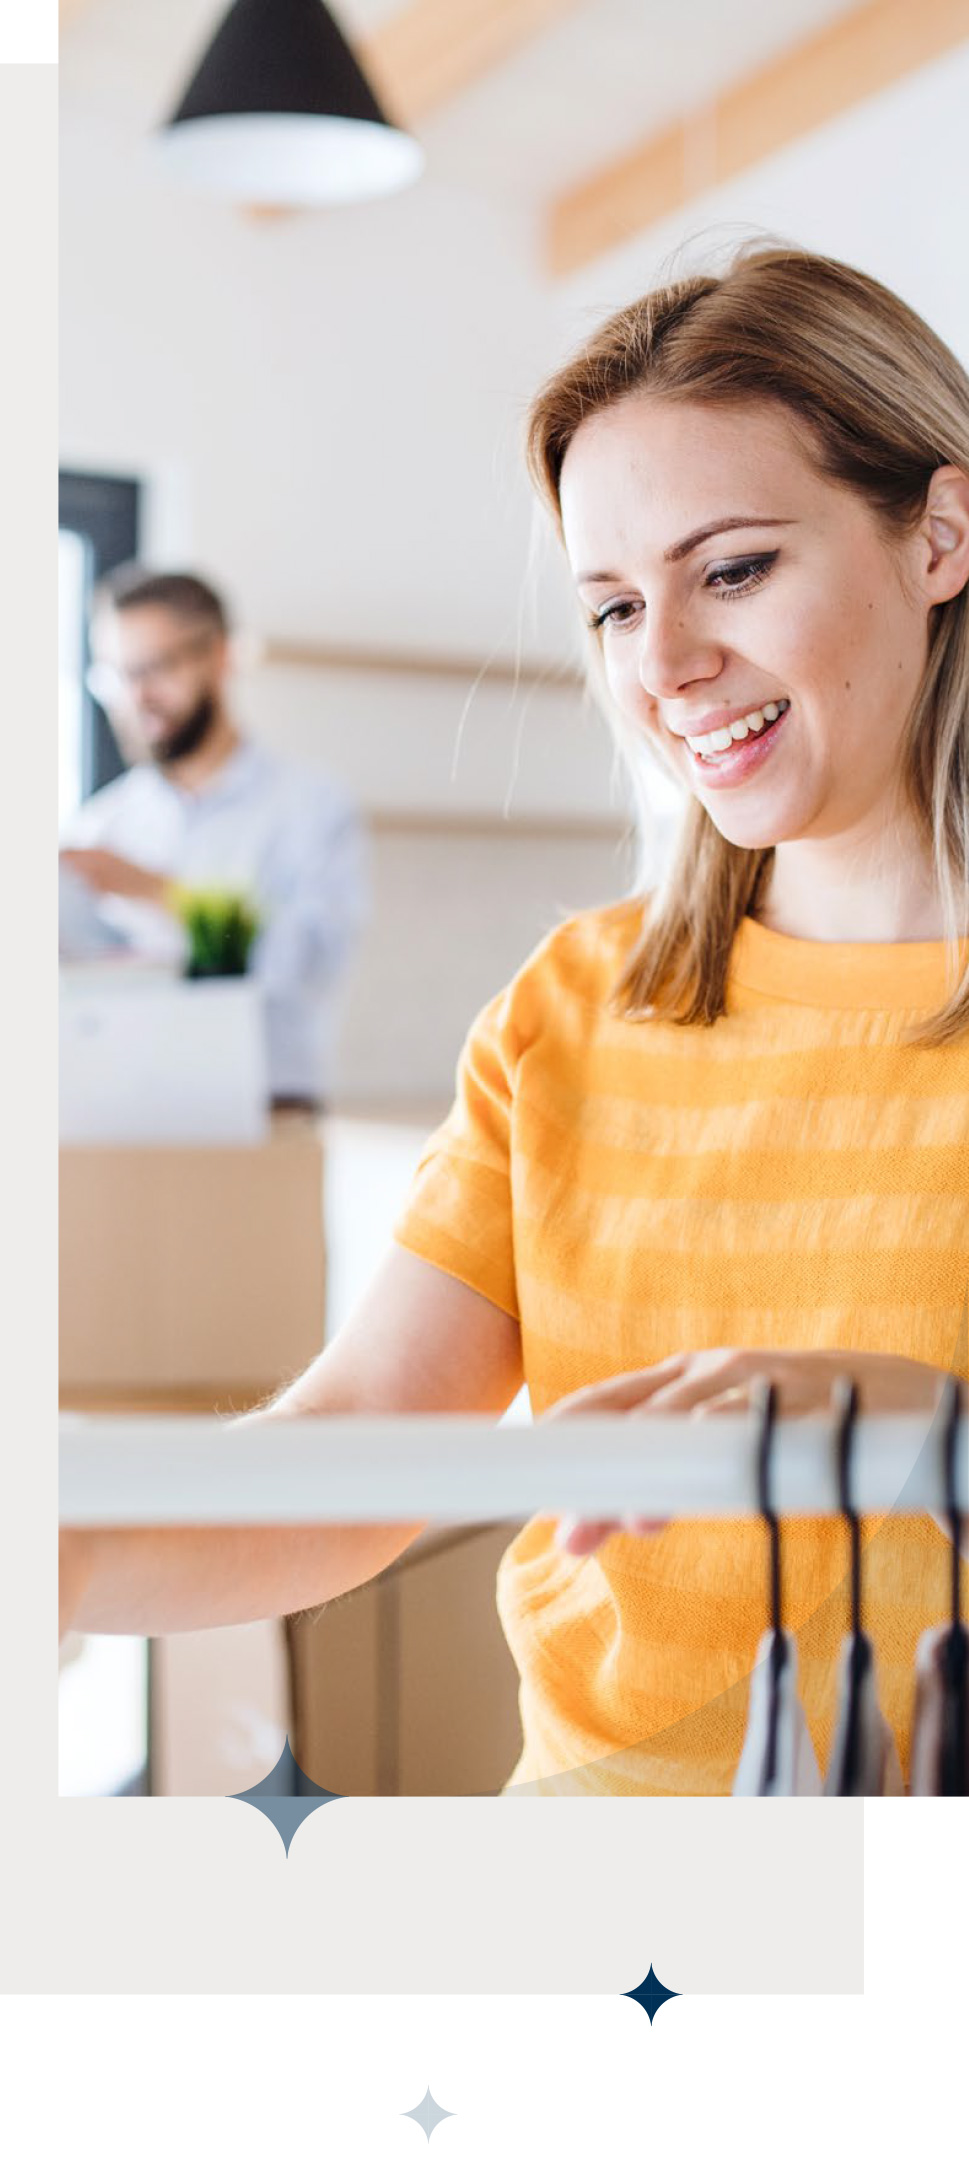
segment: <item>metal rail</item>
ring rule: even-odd
[[[64,1416],[60,1425],[60,1518],[65,1526],[396,1521],[477,1522],[566,1513],[604,1520],[629,1514],[687,1518],[738,1517],[757,1513],[756,1420],[743,1413],[699,1421],[689,1417],[603,1418],[523,1425],[455,1415],[302,1420]],[[859,1417],[854,1444],[853,1484],[858,1512],[943,1512],[944,1480],[939,1422],[927,1414]],[[838,1509],[838,1468],[831,1420],[799,1418],[778,1421],[772,1480],[778,1515],[816,1515]],[[956,1496],[960,1510],[969,1513],[969,1423],[962,1419],[956,1453]]]

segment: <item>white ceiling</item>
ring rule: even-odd
[[[702,103],[846,9],[840,0],[741,0],[680,0],[662,8],[653,0],[592,0],[433,118],[422,130],[432,170],[462,184],[518,195],[536,207]]]
[[[719,0],[681,0],[661,10],[649,0],[589,0],[420,126],[433,179],[537,207],[683,112],[693,109],[778,52],[850,8],[842,0],[745,0],[738,6]],[[90,0],[62,40],[62,78],[73,99],[80,94],[92,119],[109,121],[127,134],[164,117],[224,12],[222,0]],[[351,39],[376,30],[382,21],[398,12],[399,0],[345,0],[333,10]]]

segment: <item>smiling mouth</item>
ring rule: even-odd
[[[759,735],[769,730],[790,709],[790,699],[783,698],[777,701],[770,701],[762,707],[723,727],[698,736],[687,735],[683,738],[695,758],[702,762],[715,761],[752,735]]]

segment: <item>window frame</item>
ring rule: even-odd
[[[117,566],[138,558],[143,490],[138,479],[61,468],[59,475],[59,528],[77,534],[85,544],[88,569],[87,603],[97,583]],[[127,769],[104,710],[92,696],[85,681],[90,660],[87,623],[82,664],[84,673],[81,727],[81,797],[82,801]]]

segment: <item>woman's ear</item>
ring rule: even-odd
[[[945,465],[933,472],[919,529],[920,536],[928,543],[928,559],[923,555],[921,568],[929,604],[935,604],[953,598],[969,583],[969,477],[955,466]]]

